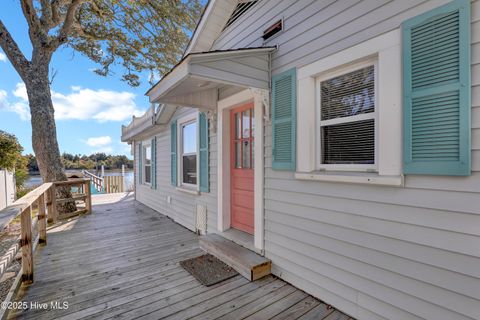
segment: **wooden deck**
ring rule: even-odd
[[[49,230],[47,246],[38,250],[35,257],[35,283],[28,287],[22,287],[17,295],[17,301],[27,302],[29,309],[10,313],[11,319],[156,319],[284,319],[347,320],[351,318],[331,308],[314,298],[273,276],[269,276],[254,282],[249,282],[240,275],[210,287],[205,287],[178,265],[179,261],[202,254],[196,235],[164,216],[133,200],[133,196],[124,193],[94,196],[93,214],[77,218]],[[64,309],[50,307],[52,302]]]

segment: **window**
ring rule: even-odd
[[[295,175],[296,179],[332,182],[401,186],[404,182],[402,175],[402,51],[400,30],[396,29],[306,65],[297,69],[297,121],[296,158],[297,162]],[[322,82],[324,91],[322,100]]]
[[[234,147],[235,159],[234,164],[235,168],[240,169],[253,169],[254,163],[254,122],[255,122],[253,109],[247,109],[234,114],[235,128]]]
[[[145,145],[147,146],[143,146],[143,159],[144,159],[143,163],[144,183],[147,184],[151,184],[151,165],[152,161],[151,156],[152,154],[150,145]]]
[[[180,141],[181,142],[180,149],[180,169],[181,179],[182,185],[197,185],[197,121],[196,117],[193,119],[179,124],[180,134],[181,138]]]
[[[318,144],[318,163],[319,169],[364,170],[374,170],[376,163],[376,68],[375,63],[371,62],[351,69],[338,72],[334,75],[330,74],[325,77],[317,79],[317,95],[319,102],[319,122],[317,134]]]

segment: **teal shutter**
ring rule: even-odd
[[[200,181],[199,179],[200,192],[209,192],[209,139],[208,120],[205,113],[200,113],[199,116],[199,171],[200,169],[199,175]]]
[[[177,121],[173,121],[171,124],[171,183],[173,186],[177,186]]]
[[[272,167],[273,169],[284,170],[290,170],[294,171],[296,168],[296,69],[292,69],[272,77]]]
[[[403,64],[404,108],[404,174],[460,175],[470,175],[471,141],[470,117],[471,109],[470,94],[471,88],[470,79],[470,0],[458,0],[406,21],[403,25]]]
[[[157,183],[156,172],[157,164],[156,140],[157,140],[155,136],[154,138],[151,139],[151,188],[153,189],[157,189]]]
[[[139,142],[138,155],[138,183],[141,184],[142,184],[143,181],[142,176],[143,178],[142,173],[143,169],[142,166],[142,161],[143,155],[142,142]]]

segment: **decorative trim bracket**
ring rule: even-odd
[[[215,110],[203,108],[199,108],[199,111],[205,113],[208,119],[213,131],[213,133],[217,133],[217,111]]]
[[[264,119],[266,122],[270,122],[270,94],[268,90],[255,88],[250,88],[250,90],[254,98],[255,104],[262,104],[264,109]]]

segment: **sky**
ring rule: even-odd
[[[135,88],[120,80],[122,73],[121,69],[116,70],[114,75],[107,77],[98,76],[92,70],[99,67],[87,58],[67,47],[62,47],[54,54],[50,67],[56,74],[52,86],[52,98],[54,106],[57,130],[57,136],[61,153],[65,152],[73,154],[89,154],[97,152],[103,152],[116,155],[126,155],[131,159],[130,148],[127,144],[120,141],[122,124],[127,124],[131,121],[132,115],[141,115],[150,107],[148,99],[144,94],[150,87],[148,80],[150,74],[146,73],[141,77],[142,82],[140,86]],[[24,149],[24,154],[33,153],[31,139],[31,128],[28,104],[25,87],[22,81],[6,57],[4,53],[0,48],[0,129],[16,136]],[[31,47],[27,31],[27,25],[20,8],[19,1],[15,0],[2,0],[2,10],[0,10],[0,17],[29,60],[31,55]]]

